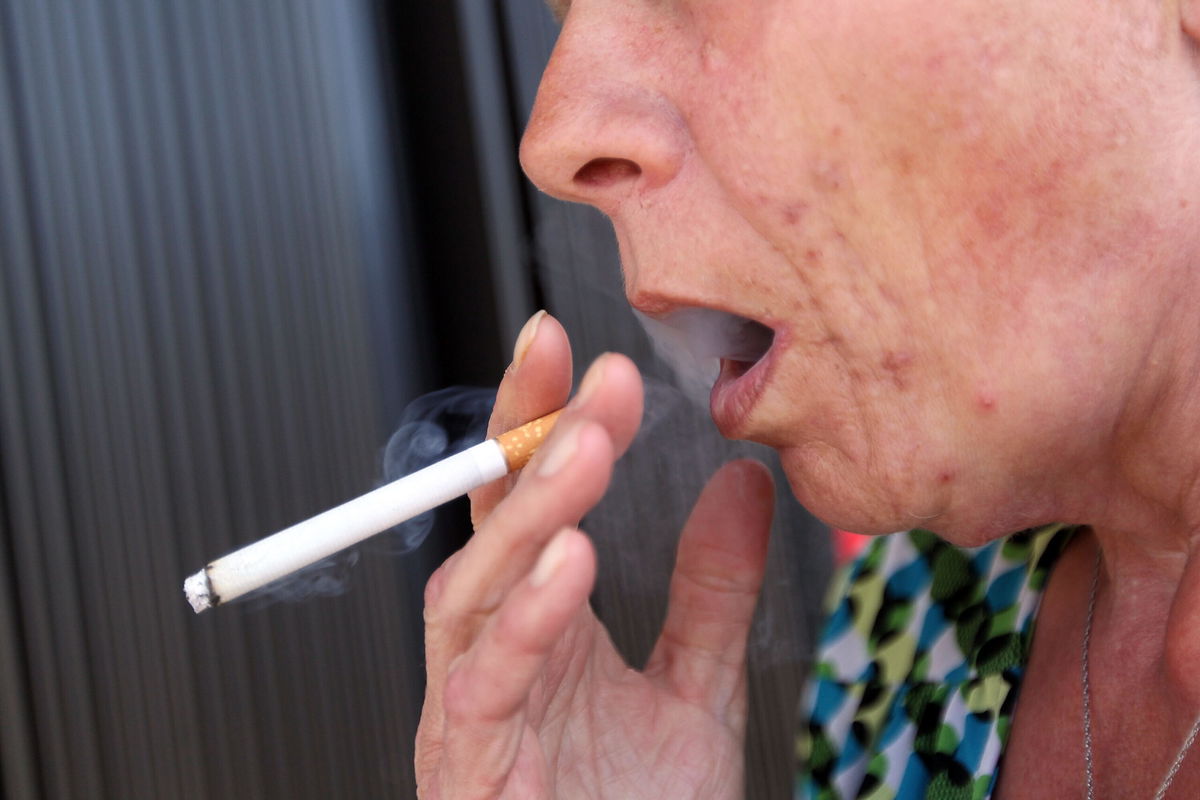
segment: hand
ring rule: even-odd
[[[664,629],[644,672],[633,671],[623,661],[586,602],[595,579],[596,557],[588,539],[572,526],[598,501],[608,484],[613,463],[631,442],[641,416],[642,388],[636,368],[623,356],[608,354],[596,360],[549,441],[517,480],[500,481],[472,495],[475,536],[432,575],[426,590],[427,691],[415,749],[418,792],[423,798],[636,798],[741,797],[743,782],[743,747],[746,719],[745,644],[765,565],[773,489],[769,472],[755,461],[736,461],[720,469],[704,490],[682,532]],[[570,390],[570,351],[564,331],[553,318],[542,316],[533,335],[527,335],[501,385],[490,431],[507,429],[563,405]]]

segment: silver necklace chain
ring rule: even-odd
[[[1101,564],[1101,555],[1097,547],[1089,597],[1087,614],[1082,646],[1082,687],[1084,742],[1084,754],[1086,773],[1087,800],[1094,800],[1094,771],[1091,722],[1089,668],[1089,654],[1094,612]],[[1200,733],[1200,718],[1198,718],[1176,756],[1171,766],[1155,794],[1155,800],[1163,800],[1190,749]]]

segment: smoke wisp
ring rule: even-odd
[[[377,486],[399,479],[483,441],[495,397],[495,389],[452,387],[421,396],[408,405],[382,453],[382,477]],[[432,529],[436,511],[429,511],[402,523],[366,541],[357,548],[350,548],[263,587],[238,601],[253,611],[282,602],[295,603],[319,597],[334,597],[345,593],[349,587],[352,569],[359,560],[359,549],[387,555],[402,555],[419,547]]]
[[[495,402],[495,389],[468,387],[451,387],[424,395],[410,403],[403,414],[399,426],[390,438],[383,452],[383,482],[390,482],[482,442],[485,438],[487,423]],[[383,535],[369,540],[371,551],[394,555],[404,554],[420,546],[432,528],[435,511],[430,511],[396,526]]]
[[[702,408],[707,408],[709,392],[719,372],[721,358],[752,363],[760,358],[770,347],[773,337],[772,331],[759,323],[733,314],[708,308],[695,307],[679,309],[661,318],[654,318],[638,312],[637,316],[659,356],[674,371],[680,390]]]

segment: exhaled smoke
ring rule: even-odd
[[[452,387],[421,396],[407,406],[395,431],[384,448],[381,485],[417,471],[482,441],[495,399],[495,389]],[[281,602],[297,602],[319,597],[339,596],[348,590],[351,570],[360,557],[357,548],[350,548],[274,582],[246,596],[243,601],[249,609],[259,609]],[[430,511],[400,524],[360,545],[369,551],[395,555],[410,552],[422,543],[432,528],[435,511]]]
[[[714,309],[696,307],[679,309],[661,318],[652,318],[642,314],[638,315],[658,354],[676,373],[681,389],[702,407],[707,407],[708,394],[719,371],[721,358],[752,363],[758,360],[770,347],[773,335],[770,329],[749,319]]]

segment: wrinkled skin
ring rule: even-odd
[[[1038,782],[1002,779],[998,797],[1081,797],[1079,777],[1061,766],[1079,763],[1078,650],[1091,557],[1098,545],[1104,562],[1092,650],[1098,796],[1151,796],[1199,708],[1200,588],[1200,452],[1200,386],[1200,0],[952,0],[574,0],[543,82],[521,152],[525,170],[544,192],[598,207],[614,221],[630,303],[651,315],[694,306],[726,310],[772,327],[775,344],[754,369],[714,394],[714,418],[725,434],[775,446],[795,494],[818,516],[843,527],[877,534],[921,524],[962,545],[975,545],[1040,522],[1061,521],[1091,526],[1066,553],[1045,596],[1022,702],[1004,763],[1007,774],[1052,776]],[[555,548],[553,577],[535,587],[536,561],[560,527],[574,524],[602,493],[613,459],[630,442],[640,412],[641,388],[628,361],[606,355],[601,379],[565,417],[553,440],[578,434],[574,457],[549,478],[533,467],[473,498],[477,536],[431,580],[427,602],[428,693],[418,743],[418,775],[423,797],[715,797],[741,794],[745,634],[762,574],[770,490],[761,468],[738,463],[715,476],[683,536],[664,635],[645,674],[627,670],[585,604],[596,560],[581,532],[566,533]],[[503,429],[558,406],[569,394],[569,348],[557,323],[544,318],[502,383],[492,427]],[[1173,790],[1181,797],[1200,794],[1200,768],[1188,761]]]
[[[630,303],[654,315],[679,306],[714,306],[762,321],[778,332],[768,383],[755,404],[723,423],[724,433],[777,447],[796,494],[818,517],[851,530],[880,534],[935,520],[938,533],[973,544],[1034,523],[1072,517],[1114,489],[1112,476],[1076,472],[1071,485],[1062,485],[1063,462],[1101,464],[1117,442],[1095,437],[1160,407],[1165,381],[1194,376],[1194,366],[1155,340],[1165,320],[1197,330],[1193,309],[1130,302],[1131,297],[1185,297],[1195,280],[1185,268],[1197,250],[1196,152],[1200,145],[1195,48],[1168,4],[1131,0],[1097,6],[1094,2],[881,0],[851,3],[810,0],[590,0],[572,4],[521,149],[526,172],[546,192],[599,207],[614,221]]]

